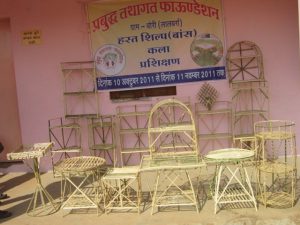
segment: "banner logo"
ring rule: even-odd
[[[214,66],[219,63],[223,56],[223,47],[222,43],[215,35],[211,34],[201,34],[195,38],[191,45],[190,52],[191,50],[191,56],[194,62],[201,67]]]
[[[125,65],[125,55],[122,49],[116,46],[112,45],[104,45],[98,49],[95,54],[95,56],[96,68],[104,74],[110,76],[119,74],[123,69]]]

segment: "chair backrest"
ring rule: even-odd
[[[81,133],[81,128],[79,124],[75,120],[71,119],[65,119],[61,117],[60,118],[56,118],[48,120],[49,138],[50,142],[54,142],[54,146],[51,151],[51,157],[54,175],[55,175],[55,165],[63,159],[81,155],[82,154]]]
[[[117,108],[118,125],[119,131],[120,146],[120,150],[121,166],[126,166],[139,165],[143,155],[149,154],[149,144],[147,135],[147,131],[148,121],[150,110],[153,106],[150,104],[135,104],[133,105],[122,105]]]
[[[176,99],[164,99],[155,104],[152,108],[150,112],[148,124],[148,134],[150,153],[151,157],[161,156],[189,154],[195,155],[199,155],[198,147],[196,129],[194,120],[192,112],[188,106],[182,102]]]
[[[259,146],[257,138],[256,138],[254,134],[253,136],[249,136],[235,137],[233,139],[233,143],[234,147],[242,149],[250,150],[254,151],[255,157],[255,159],[257,162],[261,160],[261,157],[258,146]]]
[[[106,165],[115,166],[116,162],[116,157],[115,150],[116,146],[115,137],[115,127],[114,116],[110,115],[99,115],[99,116],[95,118],[91,118],[88,127],[89,134],[88,137],[90,154],[94,156],[103,157],[106,161]]]

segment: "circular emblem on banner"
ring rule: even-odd
[[[190,50],[191,56],[194,62],[198,65],[202,67],[215,66],[222,59],[223,55],[223,47],[222,43],[215,35],[207,33],[206,33],[196,36],[196,37],[193,41],[190,47]]]
[[[98,49],[95,54],[95,62],[97,70],[101,71],[103,74],[111,76],[112,75],[116,75],[122,71],[125,65],[125,55],[122,49],[116,46],[112,45],[104,45]]]

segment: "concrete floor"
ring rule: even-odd
[[[228,209],[219,211],[217,214],[214,214],[214,205],[212,200],[207,200],[199,213],[192,209],[188,211],[184,211],[176,209],[166,212],[158,212],[151,216],[151,209],[148,207],[140,214],[132,212],[114,212],[107,215],[102,213],[97,216],[94,212],[90,213],[77,212],[69,214],[64,209],[50,215],[41,217],[31,217],[26,214],[27,205],[35,188],[36,182],[32,173],[26,173],[16,172],[14,173],[3,173],[0,178],[0,190],[8,194],[10,198],[2,201],[0,205],[0,210],[8,210],[13,213],[13,216],[7,219],[1,219],[0,223],[14,225],[51,225],[55,224],[74,225],[93,225],[97,224],[108,225],[296,225],[300,224],[300,203],[298,202],[295,207],[283,209],[266,208],[260,205],[257,212],[254,208],[242,209]],[[42,182],[50,194],[56,199],[59,197],[60,183],[58,179],[53,178],[52,173],[47,173],[42,175]]]

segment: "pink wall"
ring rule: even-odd
[[[1,78],[0,87],[0,114],[1,112],[0,121],[0,141],[4,147],[4,151],[0,155],[0,160],[6,160],[6,153],[13,150],[17,148],[22,144],[21,137],[21,131],[20,127],[18,105],[17,98],[16,83],[15,79],[14,70],[11,40],[10,23],[9,19],[0,19],[0,47],[1,51],[0,58],[0,80]]]
[[[252,1],[242,0],[226,0],[224,5],[226,26],[227,41],[227,45],[230,46],[235,42],[242,40],[250,40],[254,42],[261,48],[264,58],[264,66],[265,76],[269,84],[271,119],[286,119],[294,121],[298,124],[297,134],[300,134],[300,118],[298,113],[300,105],[296,98],[300,95],[299,83],[300,85],[299,66],[299,49],[298,26],[298,9],[296,0],[289,1],[279,0],[280,1],[265,0],[261,1],[257,0]]]
[[[67,61],[81,61],[90,59],[89,42],[83,7],[77,0],[26,0],[0,0],[0,18],[7,17],[11,18],[13,49],[20,116],[23,143],[30,143],[48,140],[47,119],[63,115],[62,76],[60,70],[60,62]],[[298,114],[300,107],[297,96],[300,96],[299,55],[297,0],[224,0],[224,6],[227,47],[238,41],[247,40],[255,42],[262,50],[264,57],[265,74],[270,86],[271,118],[276,119],[288,119],[296,122],[297,126],[298,143],[300,143],[300,118]],[[42,35],[42,45],[26,46],[21,44],[21,31],[40,28]],[[178,97],[189,96],[194,100],[201,84],[181,85],[177,87]],[[101,113],[115,113],[116,104],[109,101],[107,93],[101,93]],[[221,91],[221,100],[230,100],[230,93],[228,81],[215,81],[211,82]],[[42,168],[50,168],[49,159],[45,158]]]

